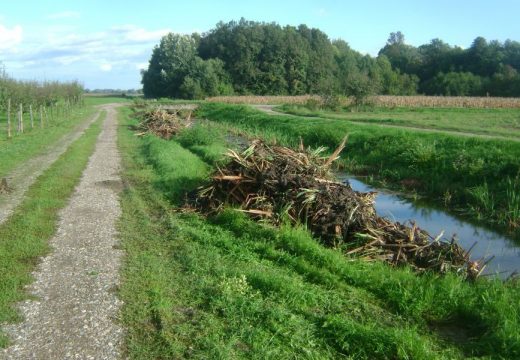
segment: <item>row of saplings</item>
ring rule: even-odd
[[[306,224],[310,231],[327,246],[340,247],[350,256],[356,256],[369,260],[381,259],[396,265],[407,264],[419,271],[434,271],[440,273],[455,272],[469,279],[477,279],[486,265],[478,261],[470,261],[469,254],[453,240],[435,238],[414,224],[410,226],[379,217],[374,208],[375,194],[354,191],[348,183],[337,182],[329,169],[345,146],[346,137],[333,154],[327,157],[322,156],[323,149],[312,151],[300,145],[298,150],[269,144],[257,139],[250,141],[250,146],[241,151],[229,150],[227,154],[229,161],[223,166],[219,167],[211,177],[209,185],[198,189],[189,206],[194,206],[203,214],[209,215],[219,212],[227,206],[233,206],[257,219],[268,220],[275,225],[287,220],[294,224]],[[154,109],[141,114],[143,120],[139,128],[145,132],[149,131],[167,139],[193,124],[191,112],[181,116],[181,111]]]

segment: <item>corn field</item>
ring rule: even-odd
[[[376,106],[383,107],[434,107],[457,108],[520,108],[520,98],[479,97],[455,97],[433,96],[400,96],[381,95],[371,97],[370,102]],[[272,105],[289,104],[303,105],[310,99],[321,101],[321,97],[317,95],[302,95],[300,96],[224,96],[207,98],[206,101],[236,104],[268,104]],[[353,99],[346,97],[340,97],[341,105],[347,106],[353,103]]]

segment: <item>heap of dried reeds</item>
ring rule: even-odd
[[[169,139],[184,129],[190,127],[193,123],[191,110],[175,109],[170,109],[157,108],[143,112],[139,116],[143,119],[137,128],[142,131],[136,135],[143,135],[149,132],[166,139]]]
[[[241,211],[245,212],[256,218],[266,218],[276,223],[287,219],[294,224],[303,223],[328,246],[340,246],[349,254],[356,255],[370,259],[384,259],[394,264],[408,264],[419,270],[429,270],[445,273],[449,271],[456,271],[474,279],[481,273],[481,265],[469,261],[469,256],[454,240],[448,241],[431,237],[428,233],[414,225],[410,227],[399,223],[394,223],[375,214],[374,203],[375,193],[362,193],[354,191],[348,184],[336,182],[328,169],[344,147],[346,138],[339,148],[329,157],[321,157],[322,148],[315,151],[304,151],[303,146],[297,151],[281,146],[270,146],[259,140],[254,140],[246,150],[240,153],[230,150],[227,155],[232,159],[224,168],[218,168],[213,176],[211,185],[198,191],[197,206],[206,213],[217,212],[227,204],[239,206]]]

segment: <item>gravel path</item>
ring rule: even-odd
[[[5,359],[119,359],[123,334],[123,329],[115,323],[121,303],[116,296],[119,279],[118,272],[122,251],[117,249],[118,245],[115,223],[120,215],[120,210],[117,192],[123,187],[120,177],[120,159],[116,145],[117,127],[115,105],[105,106],[108,114],[94,152],[69,203],[60,213],[60,220],[57,233],[50,243],[53,249],[50,255],[44,258],[34,274],[35,281],[28,289],[37,300],[27,300],[19,306],[24,319],[23,323],[6,326],[6,332],[12,336],[13,345],[0,353]]]
[[[5,222],[22,200],[26,191],[42,173],[64,153],[71,143],[78,139],[84,132],[100,115],[100,110],[95,115],[84,121],[77,126],[69,133],[65,135],[43,153],[21,164],[5,177],[7,179],[8,185],[12,188],[12,192],[5,194],[0,194],[0,224]]]
[[[520,142],[520,138],[495,135],[491,135],[451,130],[433,129],[410,126],[398,125],[383,124],[375,122],[359,121],[351,119],[344,119],[342,120],[365,126],[376,126],[388,128],[395,128],[415,131],[433,133],[449,134],[450,135],[470,137],[476,137],[486,139],[509,140],[509,141]],[[279,115],[299,117],[296,115],[280,112],[274,109],[277,105],[249,105],[269,115]],[[335,119],[323,117],[299,116],[311,119],[341,120],[343,119]]]

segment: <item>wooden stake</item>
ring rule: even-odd
[[[39,109],[40,115],[40,128],[43,128],[43,111],[42,106],[41,104]]]
[[[20,103],[20,132],[22,133],[24,132],[23,117],[23,105],[24,104]]]
[[[31,103],[29,108],[30,110],[30,115],[31,129],[35,128],[34,127],[34,121],[33,114],[32,105]]]
[[[11,99],[8,99],[7,117],[7,134],[8,138],[11,138],[12,134],[11,136]]]
[[[11,99],[8,99],[7,102],[7,138],[10,139],[11,137]]]

